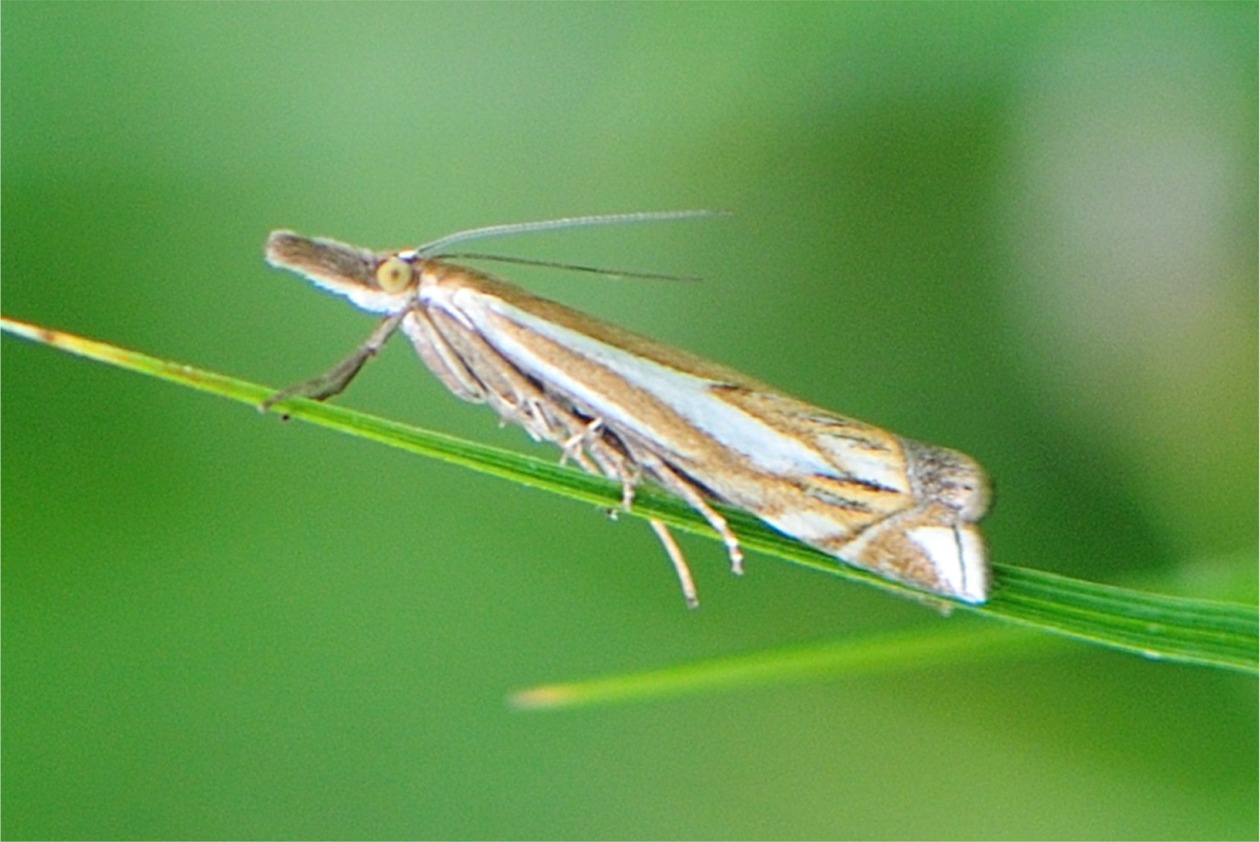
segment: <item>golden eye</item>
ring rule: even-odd
[[[412,282],[412,266],[406,261],[397,256],[392,256],[380,263],[376,271],[376,282],[381,289],[388,293],[397,293],[402,291]]]

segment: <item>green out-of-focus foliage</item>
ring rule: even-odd
[[[606,279],[521,267],[502,272],[547,295],[745,370],[815,403],[975,455],[993,474],[998,499],[984,526],[996,562],[1163,593],[1255,604],[1257,531],[1257,14],[1255,4],[6,4],[0,17],[3,132],[0,276],[4,314],[281,386],[320,372],[368,334],[372,320],[262,264],[262,241],[280,226],[378,247],[412,245],[464,227],[593,213],[699,207],[733,211],[711,222],[549,233],[501,244],[517,256],[705,277],[704,283]],[[2,828],[5,838],[388,837],[1241,838],[1257,832],[1256,680],[1071,644],[1025,657],[943,658],[935,665],[591,710],[530,714],[506,703],[512,689],[859,636],[908,634],[957,623],[911,603],[752,555],[740,580],[713,543],[684,537],[703,605],[688,613],[649,529],[581,505],[3,339]],[[339,402],[552,459],[483,409],[454,401],[397,342]]]

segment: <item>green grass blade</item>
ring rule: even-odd
[[[1257,674],[1258,620],[1256,606],[1168,596],[1092,583],[1010,565],[995,564],[993,597],[981,607],[949,603],[952,608],[1147,657]],[[322,403],[293,398],[276,409],[292,417],[609,508],[619,507],[622,493],[618,483],[544,461]],[[84,338],[2,318],[0,330],[69,352],[257,406],[273,389]],[[775,532],[746,513],[723,509],[746,549],[763,551],[811,568],[929,602],[946,603],[844,564]],[[653,488],[643,488],[636,496],[633,515],[656,518],[683,529],[712,537],[711,529],[685,503]]]
[[[944,628],[940,625],[800,646],[777,648],[750,654],[694,662],[661,669],[530,688],[511,695],[510,703],[524,709],[550,709],[636,701],[793,681],[820,680],[863,675],[1027,655],[1065,646],[1064,639],[1006,626],[965,622]]]

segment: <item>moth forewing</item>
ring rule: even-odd
[[[722,537],[737,573],[742,555],[736,538],[710,501],[745,509],[779,530],[847,562],[924,591],[978,604],[988,599],[989,575],[985,546],[975,525],[988,508],[988,483],[981,468],[964,454],[907,440],[872,425],[813,407],[733,370],[593,318],[474,270],[427,256],[424,249],[376,253],[332,241],[276,231],[268,241],[267,261],[300,273],[366,310],[387,316],[373,335],[376,345],[361,349],[341,366],[357,370],[399,323],[428,368],[460,399],[490,404],[503,419],[522,426],[532,437],[561,445],[565,460],[621,481],[627,506],[640,479],[652,479],[699,511]],[[664,525],[653,521],[687,596],[694,603],[690,571]],[[327,397],[344,387],[350,377],[336,375],[281,393]]]
[[[598,417],[625,440],[638,442],[714,498],[749,511],[784,532],[857,565],[923,589],[972,602],[983,601],[987,593],[987,560],[976,530],[963,528],[982,514],[987,504],[986,482],[976,463],[956,452],[914,443],[862,422],[838,416],[773,391],[762,384],[636,336],[631,350],[608,342],[608,325],[544,317],[526,300],[511,301],[462,291],[454,297],[431,296],[432,307],[460,307],[462,313],[512,365],[544,381],[567,401]]]

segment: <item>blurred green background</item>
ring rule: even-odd
[[[511,270],[529,288],[736,366],[823,406],[976,455],[994,475],[998,503],[985,525],[994,560],[1103,581],[1253,603],[1257,593],[1256,5],[6,4],[3,15],[3,309],[6,314],[282,387],[320,372],[368,334],[373,320],[261,262],[267,231],[282,226],[375,247],[407,246],[470,226],[592,213],[700,207],[731,209],[732,219],[548,234],[480,246],[514,255],[705,276],[702,285]],[[514,712],[504,699],[520,687],[873,632],[953,623],[920,606],[754,555],[742,581],[730,576],[719,544],[685,536],[703,606],[688,613],[652,533],[634,518],[611,524],[591,508],[3,338],[3,833],[4,837],[1256,838],[1256,681],[1068,644],[1054,654],[570,712]],[[448,394],[397,341],[341,402],[488,443],[555,456]]]

